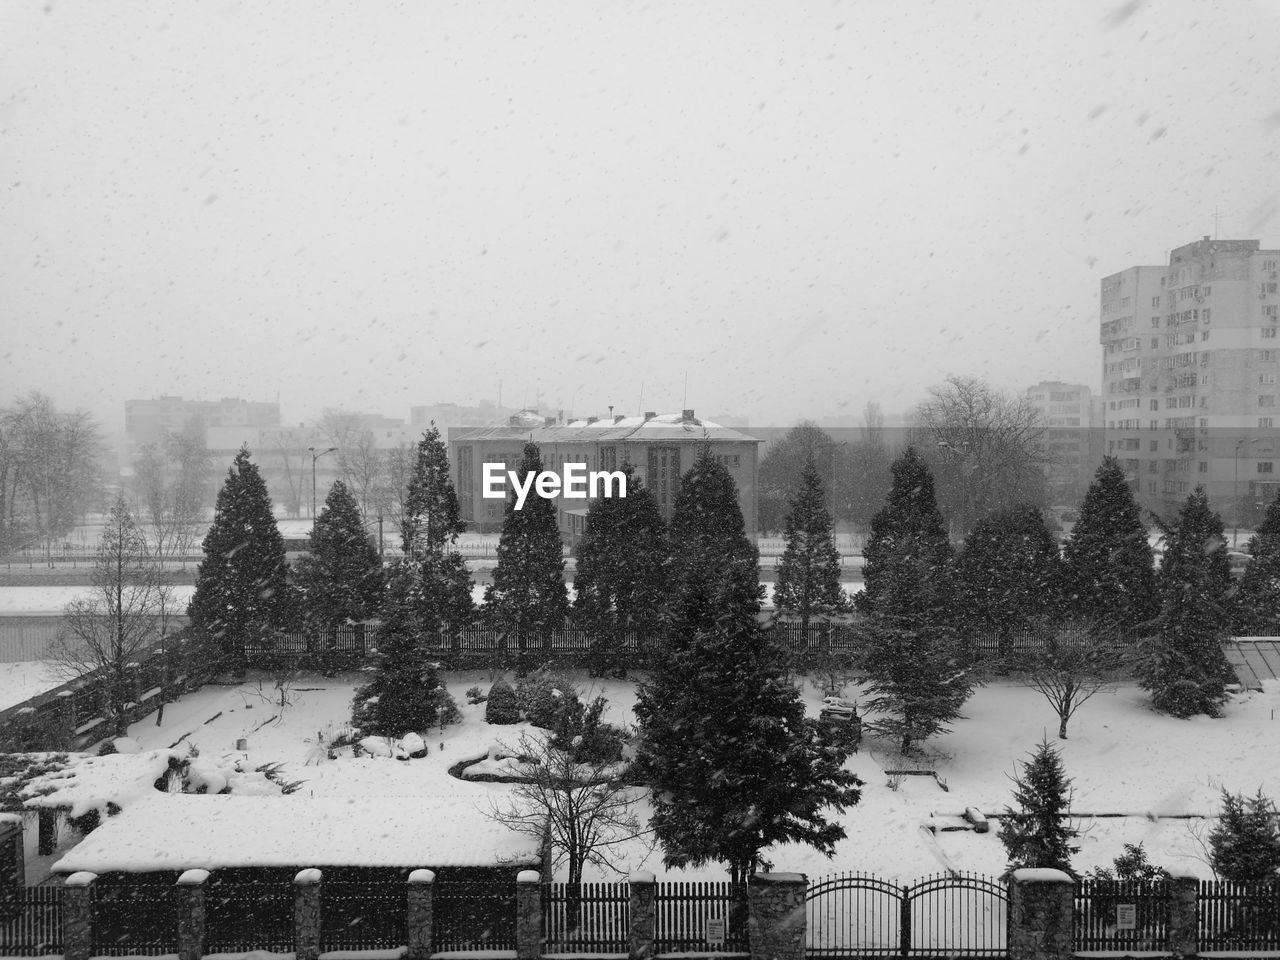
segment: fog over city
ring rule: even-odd
[[[1280,9],[1268,2],[826,2],[371,4],[319,0],[189,3],[9,3],[0,14],[0,259],[0,374],[7,400],[35,388],[118,429],[127,397],[279,399],[286,424],[312,418],[326,405],[403,417],[412,403],[490,401],[584,414],[689,408],[763,424],[857,416],[868,401],[902,412],[951,373],[978,376],[1011,391],[1048,378],[1099,385],[1098,281],[1130,265],[1165,263],[1170,248],[1209,235],[1280,245],[1276,176],[1280,138]]]

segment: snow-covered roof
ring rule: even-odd
[[[573,420],[563,424],[518,426],[505,425],[475,429],[451,438],[451,442],[473,442],[487,439],[532,440],[537,444],[584,442],[650,442],[680,440],[703,440],[759,443],[763,441],[709,420],[686,416],[681,412],[648,417],[640,416],[604,418],[589,423],[586,419]]]
[[[1237,637],[1225,645],[1224,651],[1227,659],[1234,670],[1241,685],[1247,689],[1260,690],[1264,688],[1264,681],[1276,681],[1280,676],[1280,637]]]
[[[538,841],[487,818],[482,801],[472,797],[325,797],[158,794],[107,819],[54,865],[55,872],[141,872],[262,866],[266,867],[385,866],[397,867],[508,866],[514,871],[542,864]]]

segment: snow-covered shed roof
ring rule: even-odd
[[[1241,685],[1247,689],[1262,690],[1264,681],[1280,679],[1280,637],[1237,637],[1225,645],[1225,654]]]
[[[157,793],[154,797],[135,804],[108,818],[52,867],[57,873],[151,872],[244,867],[401,867],[508,866],[513,870],[542,865],[539,842],[488,818],[476,797],[270,797]]]

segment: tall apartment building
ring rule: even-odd
[[[1103,392],[1106,452],[1119,458],[1142,505],[1170,516],[1197,485],[1204,485],[1212,505],[1229,525],[1251,525],[1280,488],[1280,410],[1276,407],[1280,388],[1280,250],[1262,250],[1258,240],[1216,240],[1204,239],[1172,250],[1167,266],[1134,266],[1101,280],[1100,339],[1103,349]]]
[[[176,396],[162,396],[158,398],[125,400],[125,428],[129,459],[136,457],[141,446],[162,441],[167,433],[179,433],[191,425],[196,425],[205,431],[222,428],[271,428],[280,426],[279,403],[247,401],[240,398],[223,398],[219,400],[189,400]]]
[[[1053,504],[1074,505],[1081,499],[1102,457],[1102,439],[1092,390],[1087,385],[1057,381],[1043,381],[1028,388],[1025,392],[1026,399],[1040,414],[1047,428],[1043,446],[1051,459],[1044,469]]]

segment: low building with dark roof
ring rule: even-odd
[[[635,474],[655,494],[664,519],[670,520],[682,476],[693,465],[705,444],[725,464],[738,487],[738,494],[748,536],[754,537],[757,527],[758,439],[712,421],[698,419],[692,409],[676,414],[646,413],[642,416],[618,416],[561,422],[553,418],[537,418],[525,411],[499,426],[450,431],[450,461],[462,519],[478,532],[496,532],[502,528],[505,500],[483,497],[484,463],[499,463],[503,472],[518,468],[526,442],[538,444],[545,470],[562,474],[565,463],[584,464],[587,472],[619,470],[625,462],[634,466]],[[581,535],[591,500],[556,497],[560,532],[570,545]]]

